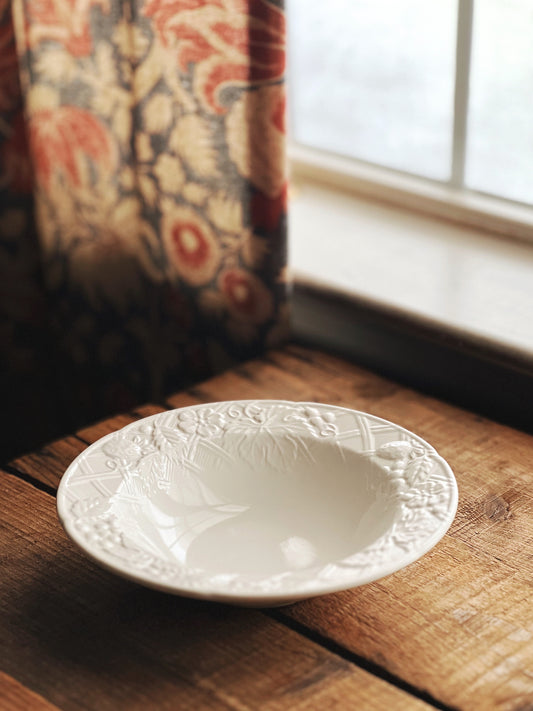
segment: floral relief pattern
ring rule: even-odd
[[[150,585],[167,585],[166,590],[192,593],[203,588],[220,593],[269,594],[288,589],[293,594],[319,585],[324,593],[331,584],[355,584],[390,573],[391,561],[397,568],[417,558],[443,535],[454,516],[458,496],[454,477],[446,463],[428,443],[395,425],[373,416],[323,404],[280,401],[230,401],[194,406],[162,413],[132,424],[90,446],[69,468],[58,491],[59,512],[68,533],[97,559],[117,566],[117,570]],[[239,507],[214,495],[202,480],[206,452],[214,451],[218,460],[227,460],[233,473],[243,461],[250,478],[265,464],[271,468],[269,476],[281,471],[286,478],[297,458],[313,463],[312,447],[337,447],[339,452],[358,452],[371,500],[381,502],[381,511],[394,510],[394,516],[384,531],[350,556],[322,564],[311,572],[292,570],[269,575],[214,573],[179,562],[167,548],[155,549],[152,542],[161,540],[156,523],[150,535],[138,537],[140,524],[135,520],[147,501],[157,502],[161,491],[189,489],[188,497],[173,504],[179,512],[174,520],[185,525],[198,509],[204,509],[204,523],[209,509],[219,514],[240,512]],[[102,495],[102,483],[109,495]],[[355,512],[353,526],[358,526]]]
[[[32,195],[39,234],[38,260],[42,268],[57,367],[67,401],[85,403],[89,418],[147,399],[154,399],[235,359],[249,357],[283,337],[287,323],[286,288],[282,277],[285,264],[286,195],[284,106],[285,20],[282,3],[272,0],[13,0],[13,21],[0,23],[0,148],[3,178],[17,194]],[[0,0],[2,18],[9,14],[8,0]],[[23,116],[19,78],[22,83]]]

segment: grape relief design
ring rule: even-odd
[[[258,462],[274,455],[280,463],[296,456],[310,456],[308,441],[327,440],[337,446],[351,437],[363,435],[360,447],[362,456],[379,467],[387,476],[368,481],[377,495],[396,511],[395,519],[389,530],[375,542],[353,555],[317,570],[315,580],[326,582],[350,577],[356,571],[372,572],[392,557],[408,557],[422,539],[428,539],[445,522],[453,500],[453,486],[441,459],[429,445],[402,430],[398,440],[395,425],[385,424],[390,428],[389,441],[377,444],[373,432],[386,429],[378,419],[360,415],[357,426],[347,431],[345,421],[340,425],[340,413],[346,413],[344,409],[305,403],[285,403],[262,401],[245,401],[202,405],[161,414],[127,427],[92,446],[105,456],[105,469],[121,476],[121,496],[135,502],[168,490],[171,485],[171,472],[184,472],[193,482],[198,454],[204,448],[224,452],[225,438],[232,437],[231,457]],[[289,581],[301,590],[312,585],[306,572],[293,571],[256,580],[233,576],[210,575],[205,571],[169,562],[159,555],[132,542],[113,512],[114,493],[107,496],[81,496],[71,503],[69,515],[75,529],[91,549],[119,561],[127,569],[142,576],[194,589],[220,586],[231,591],[274,591]],[[220,503],[209,499],[210,492],[201,492],[205,504],[218,511],[228,511]],[[72,484],[82,465],[68,473]],[[102,472],[93,472],[93,478],[98,479]]]

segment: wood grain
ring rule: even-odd
[[[0,706],[3,711],[58,711],[57,707],[53,705],[8,675],[0,671]]]
[[[228,399],[271,398],[318,401],[360,409],[399,423],[430,441],[449,462],[458,480],[460,496],[457,516],[446,538],[425,558],[379,583],[299,604],[277,614],[278,618],[318,636],[327,644],[335,645],[398,678],[428,694],[442,704],[463,709],[497,709],[503,711],[530,711],[533,707],[533,609],[531,604],[533,572],[533,437],[409,390],[332,355],[292,345],[167,399],[171,407]],[[28,475],[51,484],[57,481],[82,442],[68,438],[47,448],[45,454],[35,453],[13,463]],[[121,425],[114,419],[83,435],[87,442]]]
[[[302,603],[281,613],[339,645],[385,668],[392,674],[427,692],[446,705],[464,709],[526,709],[533,699],[533,617],[531,607],[531,585],[521,579],[506,564],[496,565],[491,558],[474,552],[462,542],[447,536],[431,553],[399,573],[367,586]]]
[[[93,442],[137,420],[139,418],[132,413],[125,413],[94,423],[79,430],[75,433],[77,438],[87,443]]]
[[[533,515],[532,486],[533,438],[394,384],[333,356],[296,347],[268,354],[266,363],[245,365],[247,377],[241,389],[236,374],[203,383],[201,394],[205,400],[246,397],[278,397],[317,400],[367,411],[406,426],[430,441],[447,458],[456,474],[460,490],[459,510],[449,535],[432,553],[411,567],[383,581],[354,591],[326,597],[291,607],[287,615],[293,620],[423,690],[445,704],[465,708],[524,709],[533,699],[533,613],[530,602],[533,565]]]
[[[40,449],[17,458],[8,463],[8,468],[29,479],[43,484],[52,491],[56,489],[60,479],[66,469],[73,460],[86,448],[87,444],[74,436],[69,436],[51,443]]]
[[[154,404],[147,404],[137,408],[134,412],[120,414],[81,429],[76,434],[52,442],[41,449],[19,457],[9,462],[7,468],[17,474],[33,482],[43,484],[51,492],[55,491],[64,472],[76,457],[90,444],[107,435],[137,420],[141,417],[146,417],[164,411],[164,407]]]
[[[428,705],[323,648],[259,612],[179,598],[146,589],[107,573],[84,558],[65,537],[57,521],[54,498],[12,475],[0,472],[0,494],[9,504],[0,521],[0,555],[2,563],[0,582],[0,628],[3,634],[0,649],[0,700],[5,692],[13,695],[12,674],[26,687],[15,692],[15,699],[39,699],[29,689],[50,701],[25,708],[47,709],[53,703],[65,711],[72,709],[196,709],[270,711],[316,709],[359,709],[431,711]]]
[[[308,380],[285,370],[267,357],[244,364],[235,369],[221,374],[189,390],[189,394],[194,396],[196,402],[204,402],[225,400],[266,398],[277,399],[308,400],[317,400],[316,394],[319,393],[319,397],[325,394],[326,390],[320,387],[316,379]],[[182,393],[168,398],[166,403],[171,407],[182,407]],[[196,404],[192,402],[185,404]]]

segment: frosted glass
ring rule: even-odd
[[[289,19],[289,79],[291,123],[295,140],[301,143],[443,181],[449,178],[451,165],[457,0],[340,0],[287,0]]]
[[[533,3],[527,0],[482,0],[475,3],[467,150],[465,180],[468,187],[520,201],[533,203],[533,53],[531,45],[533,34]]]

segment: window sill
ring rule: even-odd
[[[294,184],[290,212],[290,264],[294,281],[293,332],[302,341],[319,343],[352,355],[357,361],[414,386],[522,428],[531,429],[533,417],[533,333],[533,247],[504,239],[437,219],[364,200],[309,180]]]

